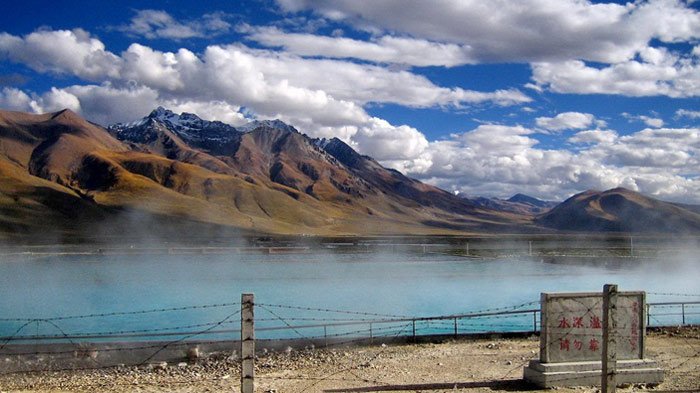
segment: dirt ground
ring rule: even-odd
[[[274,393],[331,392],[423,392],[427,393],[540,391],[522,381],[522,370],[529,360],[538,357],[539,343],[537,336],[527,339],[503,339],[489,340],[459,339],[437,343],[389,345],[319,349],[260,354],[256,364],[256,392]],[[238,392],[240,384],[239,363],[233,357],[222,354],[199,360],[195,363],[158,364],[147,367],[124,367],[101,370],[0,375],[0,392]],[[683,392],[700,391],[700,327],[651,333],[647,337],[647,356],[660,362],[666,373],[665,381],[659,386],[625,386],[617,391]],[[598,392],[596,387],[554,388],[558,392]]]

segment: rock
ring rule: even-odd
[[[187,356],[188,360],[193,361],[201,357],[201,353],[199,348],[200,347],[196,346],[195,347],[189,348],[187,352]]]
[[[188,364],[185,362],[181,362],[177,364],[178,368],[184,368],[188,367]]]
[[[154,370],[158,371],[162,371],[167,369],[168,367],[168,363],[166,362],[161,362],[157,363],[152,366]]]

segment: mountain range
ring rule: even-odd
[[[159,107],[141,120],[105,127],[89,122],[70,110],[38,115],[0,110],[0,236],[10,239],[40,236],[58,240],[117,236],[189,237],[216,234],[365,235],[465,235],[479,233],[549,233],[559,231],[700,231],[700,216],[694,206],[681,206],[655,200],[627,190],[612,190],[605,193],[586,192],[557,205],[519,194],[506,201],[481,198],[467,199],[410,178],[359,153],[339,139],[315,139],[278,120],[254,121],[240,127],[202,119],[192,113],[177,114]],[[641,220],[638,206],[650,213]]]
[[[523,194],[519,193],[506,200],[495,198],[480,197],[469,199],[472,203],[478,206],[491,209],[529,215],[536,215],[545,212],[558,205],[558,202],[552,201],[545,201]]]

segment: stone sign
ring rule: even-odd
[[[602,348],[602,293],[577,293],[573,294],[561,293],[542,293],[541,298],[542,320],[540,344],[540,359],[542,363],[600,360]],[[645,292],[619,292],[617,303],[617,358],[621,360],[644,359],[645,317]]]
[[[541,293],[541,320],[540,353],[539,359],[533,360],[524,369],[524,379],[542,387],[600,385],[602,372],[603,342],[603,293]],[[616,353],[616,373],[617,383],[636,383],[657,384],[663,381],[664,373],[655,361],[645,358],[646,305],[645,292],[618,292],[615,311],[616,328],[614,333]]]

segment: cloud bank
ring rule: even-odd
[[[280,118],[314,137],[340,137],[354,148],[408,174],[444,188],[468,194],[505,197],[521,191],[546,199],[561,199],[588,188],[603,189],[622,186],[668,200],[700,203],[698,111],[690,105],[664,118],[652,112],[618,115],[639,128],[625,136],[607,127],[609,118],[574,108],[549,112],[518,124],[485,124],[430,141],[420,129],[374,116],[369,108],[392,105],[413,110],[428,109],[453,113],[481,107],[502,108],[521,105],[521,113],[538,111],[535,99],[515,86],[489,91],[468,89],[470,80],[450,87],[432,81],[423,70],[433,67],[454,68],[493,63],[528,63],[531,94],[575,94],[684,99],[700,97],[700,14],[691,3],[678,0],[652,0],[629,3],[593,3],[583,0],[533,0],[513,1],[439,0],[432,2],[413,0],[276,0],[288,22],[296,18],[314,22],[309,29],[294,28],[294,22],[263,26],[233,25],[231,16],[220,12],[179,20],[163,10],[135,10],[127,22],[112,29],[137,40],[117,54],[85,29],[60,30],[40,29],[25,35],[0,33],[0,59],[70,83],[37,92],[10,86],[0,89],[0,107],[41,113],[68,107],[101,124],[135,120],[159,105],[238,125],[251,117]],[[236,31],[244,40],[213,43],[195,50],[186,46],[188,40],[216,37]],[[331,23],[361,33],[347,38],[339,28],[324,36],[318,29]],[[159,40],[172,40],[179,49],[165,52],[153,44]],[[668,126],[670,117],[685,122],[675,128]],[[552,137],[565,143],[551,144]]]

